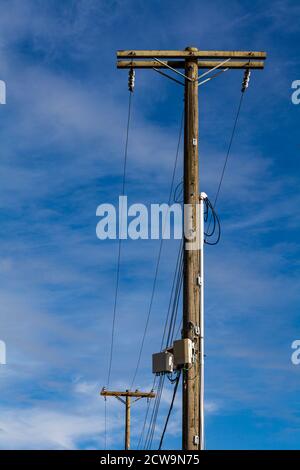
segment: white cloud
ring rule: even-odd
[[[5,449],[75,449],[80,441],[91,441],[96,448],[103,448],[103,423],[97,414],[92,415],[92,413],[87,415],[74,409],[67,412],[50,410],[46,408],[33,406],[32,408],[28,409],[9,408],[1,409],[0,428],[0,448]]]

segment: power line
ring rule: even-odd
[[[218,199],[230,153],[236,130],[241,108],[244,93],[242,93],[233,127],[227,152],[214,202],[214,205],[207,203],[206,212],[206,221],[208,218],[209,209],[211,211],[211,215],[208,228],[205,234],[206,238],[206,243],[211,244],[217,244],[220,238],[220,222],[214,208]],[[166,346],[167,347],[170,341],[174,336],[180,292],[182,281],[182,257],[182,247],[180,249],[177,260],[169,304],[163,336],[162,343],[163,344],[166,333],[167,326],[170,314],[173,295],[174,295],[172,313],[169,327],[169,331]],[[160,380],[149,426],[145,443],[145,447],[151,448],[154,435],[159,408],[164,385],[164,381]],[[142,431],[139,441],[138,448],[142,441],[151,404],[149,403],[147,409]],[[175,202],[181,202],[180,198],[179,187],[181,191],[182,181],[176,187],[174,197]],[[218,226],[218,233],[216,241],[208,243],[207,238],[213,235],[216,230]],[[166,430],[170,414],[171,414],[172,408],[170,409],[162,439]],[[213,229],[209,232],[210,225],[213,219]],[[172,178],[172,182],[171,189],[173,186],[174,178]],[[177,276],[179,272],[181,274],[181,278]],[[161,251],[159,251],[159,258],[160,260]],[[161,248],[162,246],[162,239],[161,241]],[[178,332],[177,330],[176,337]]]
[[[177,392],[178,387],[180,379],[181,373],[181,371],[180,371],[177,377],[174,388],[172,400],[170,406],[167,417],[165,423],[162,435],[160,440],[159,449],[157,450],[161,450],[166,430],[168,425],[169,419],[170,418],[174,403]]]
[[[226,155],[225,160],[222,171],[221,176],[216,194],[213,205],[215,207],[219,196],[224,177],[225,172],[230,154],[232,145],[234,138],[240,114],[242,104],[244,95],[244,92],[242,92],[241,95],[239,102],[237,113],[235,119],[234,124],[229,143],[228,149]]]
[[[145,443],[145,449],[151,449],[153,439],[155,431],[158,413],[160,405],[163,389],[164,388],[165,376],[163,375],[159,377],[158,391],[157,389],[157,391],[156,398],[149,426]]]
[[[165,347],[169,346],[172,339],[174,332],[174,325],[176,321],[177,315],[182,282],[183,268],[183,243],[181,243],[179,249],[178,257],[175,270],[173,282],[173,287],[170,298],[169,309],[172,304],[171,314],[170,321],[169,318],[169,311],[168,313],[161,345],[161,351],[163,348],[164,338],[167,332],[167,337]],[[146,440],[145,444],[145,448],[151,448],[155,432],[158,415],[158,411],[159,411],[165,380],[160,380],[157,393],[155,402],[150,421]]]
[[[219,243],[221,235],[221,227],[220,220],[216,212],[214,207],[208,198],[206,197],[204,202],[205,206],[204,218],[204,222],[207,222],[210,213],[210,223],[212,219],[213,221],[213,227],[211,231],[209,231],[209,227],[208,226],[208,230],[204,232],[205,238],[205,243],[209,245],[216,245]],[[216,232],[217,234],[214,241],[208,241],[208,239],[212,239],[212,238],[215,234]]]
[[[176,291],[177,293],[178,289],[175,290],[176,280],[178,281],[178,272],[182,272],[182,244],[181,242],[179,249],[176,264],[175,270],[173,278],[171,292],[168,309],[162,338],[160,348],[162,351],[167,331],[169,321],[169,317],[171,312],[172,301],[173,297],[175,300],[177,296]],[[139,449],[143,439],[148,416],[150,410],[151,402],[149,402],[147,408],[145,416],[141,433],[139,438],[138,445],[138,449]],[[154,417],[153,412],[150,420],[149,429],[151,428]],[[155,376],[152,388],[155,389],[156,379],[157,381],[157,376]],[[169,337],[170,331],[170,326],[168,335]],[[148,431],[147,436],[149,435],[149,430]],[[173,295],[175,291],[175,296]],[[177,304],[178,307],[178,301]],[[173,311],[172,314],[173,317]]]
[[[142,353],[148,328],[150,318],[153,304],[156,287],[159,268],[164,238],[162,236],[159,247],[158,254],[155,271],[154,278],[150,300],[150,302],[143,334],[140,348],[138,356],[137,363],[133,376],[130,387],[132,390],[139,369]],[[182,111],[181,121],[178,139],[176,152],[171,183],[169,198],[168,204],[170,205],[172,199],[173,189],[179,153],[183,126],[184,117],[184,113]],[[164,231],[164,225],[163,227],[163,233]]]
[[[178,288],[176,284],[176,279],[178,284],[178,270],[182,269],[182,264],[183,260],[182,259],[183,255],[182,250],[183,252],[183,241],[181,241],[178,253],[176,264],[172,285],[170,298],[168,308],[163,334],[162,340],[161,343],[161,350],[163,349],[163,345],[166,336],[170,313],[171,313],[172,302],[174,295],[174,291],[175,293],[175,299],[176,297],[176,293]],[[166,342],[166,348],[168,345],[168,338]],[[168,336],[169,338],[169,334],[168,332]]]
[[[147,406],[147,408],[143,424],[142,431],[141,431],[137,447],[137,449],[139,449],[144,437],[145,430],[148,417],[148,416],[150,409],[151,404],[151,400],[149,400]],[[152,390],[155,390],[155,386],[157,377],[155,376],[152,387]]]
[[[207,230],[205,233],[205,237],[204,242],[210,245],[215,245],[219,242],[221,234],[220,221],[218,216],[215,210],[216,206],[220,193],[227,165],[236,131],[242,105],[245,92],[249,85],[250,71],[249,69],[245,71],[242,85],[241,94],[230,138],[228,147],[225,158],[221,174],[213,205],[207,198],[205,202],[206,204],[206,214],[205,223],[208,219],[209,208],[211,210],[211,214]],[[219,229],[217,240],[214,242],[209,242],[207,239],[213,235],[216,228],[217,224]],[[213,229],[210,233],[209,231],[212,220],[213,220],[214,225]],[[206,443],[204,440],[204,448],[206,448]]]
[[[170,187],[169,200],[169,205],[172,198],[174,184],[179,152],[184,120],[184,112],[182,112],[178,141],[176,152],[174,165],[171,183]],[[181,247],[179,251],[176,264],[175,272],[172,285],[171,293],[167,315],[161,344],[161,348],[162,350],[164,339],[166,334],[166,330],[169,316],[170,312],[171,302],[173,294],[177,272],[181,254]],[[139,439],[137,448],[139,449],[142,443],[144,437],[146,425],[148,417],[152,402],[149,401],[147,407],[142,429]],[[160,248],[158,253],[157,266],[158,267],[160,261],[163,239],[162,237],[160,244]],[[152,389],[154,390],[155,388],[157,377],[154,377]],[[153,420],[153,412],[152,414],[149,427],[147,435],[148,436],[151,425]],[[132,386],[135,379],[137,372],[137,368],[132,382]],[[156,285],[156,280],[157,276],[155,276],[154,281],[154,288]],[[150,303],[150,311],[151,313],[152,303]],[[143,340],[145,339],[145,330],[144,332]],[[148,438],[147,436],[146,438],[145,445]],[[157,396],[161,395],[157,392]],[[156,403],[157,397],[154,402]],[[154,410],[156,409],[154,404]],[[148,325],[146,323],[146,328]],[[143,348],[143,341],[142,345]]]
[[[107,383],[107,387],[109,386],[111,374],[112,363],[114,342],[115,324],[116,318],[117,304],[119,288],[120,269],[121,253],[122,240],[119,236],[118,252],[117,263],[116,286],[114,299],[113,316],[112,328],[111,341],[110,355],[108,373]],[[126,135],[125,149],[124,156],[123,172],[122,185],[122,190],[121,195],[124,196],[125,192],[126,171],[127,165],[128,147],[129,133],[131,113],[132,92],[129,93],[128,113]],[[121,218],[121,226],[122,224],[122,216]],[[121,215],[122,213],[122,206],[121,208]]]
[[[213,204],[213,208],[215,209],[219,196],[224,177],[228,161],[231,151],[232,145],[236,131],[239,118],[245,90],[242,90],[241,96],[239,102],[237,111],[233,127],[231,134],[230,139],[223,166],[220,179],[214,200]],[[208,232],[212,221],[213,214],[211,214],[211,215],[208,226],[207,232]],[[205,241],[207,244],[207,237],[205,237]]]
[[[266,56],[265,52],[237,51],[201,51],[194,47],[188,47],[183,51],[151,51],[118,51],[117,55],[118,59],[117,68],[166,68],[184,77],[185,81],[185,144],[184,161],[185,165],[184,188],[188,195],[187,202],[198,204],[199,195],[198,186],[199,178],[198,163],[199,125],[198,114],[199,109],[198,96],[198,84],[199,68],[205,68],[213,70],[224,65],[223,59],[232,59],[232,63],[228,63],[226,68],[247,69],[243,85],[243,90],[248,86],[250,69],[263,69]],[[184,379],[184,383],[182,400],[183,410],[182,429],[184,450],[198,450],[203,448],[203,423],[204,419],[203,400],[203,366],[199,374],[197,361],[192,362],[191,368],[181,370]],[[194,283],[199,275],[199,270],[197,265],[199,258],[198,250],[191,250],[188,256],[184,256],[184,278],[186,282],[183,294],[184,311],[183,320],[183,339],[189,339],[189,325],[202,328],[202,325],[197,325],[199,308],[203,321],[203,296],[199,295]],[[165,377],[164,373],[160,378],[158,387],[159,395],[154,407],[152,425],[148,432],[146,441],[151,446]],[[150,305],[137,364],[132,383],[134,383],[139,367],[150,316],[157,278],[158,266],[155,272],[154,286],[151,298]],[[203,353],[203,331],[200,331],[200,335],[194,335],[195,350]],[[198,216],[191,223],[191,229],[195,230],[197,234],[199,223]],[[217,194],[218,198],[228,158],[227,156]],[[185,74],[176,70],[184,67]],[[161,246],[158,257],[158,265],[161,255]],[[176,399],[173,395],[172,407]],[[200,257],[201,267],[204,259]],[[167,60],[169,59],[180,58],[181,60]],[[203,275],[203,271],[201,275],[200,282]]]
[[[169,303],[160,349],[162,350],[165,339],[166,341],[165,347],[167,347],[170,341],[170,337],[172,338],[174,334],[174,330],[178,311],[178,306],[182,282],[183,270],[183,239],[180,244],[173,279]],[[164,386],[164,380],[160,379],[158,389],[151,417],[145,442],[144,448],[151,448],[155,430],[157,418]],[[144,421],[142,432],[139,441],[139,447],[143,437],[151,403],[149,403]],[[169,201],[170,202],[172,195],[174,183],[174,178],[172,182]],[[168,322],[169,324],[169,329],[167,334]],[[156,376],[153,385],[155,387]],[[171,319],[169,319],[171,313]]]
[[[177,318],[179,302],[182,284],[183,274],[183,245],[182,243],[180,250],[181,259],[180,260],[180,264],[178,272],[175,292],[174,296],[173,303],[172,313],[170,321],[168,334],[166,343],[166,347],[168,347],[172,345],[174,330]]]
[[[122,239],[119,237],[118,250],[117,262],[116,285],[114,299],[113,316],[111,338],[111,345],[110,350],[108,371],[107,380],[107,388],[109,388],[112,367],[113,355],[114,344],[115,330],[116,317],[117,309],[117,304],[119,288],[120,269],[121,259],[121,253]],[[122,185],[122,191],[121,193],[123,197],[125,193],[126,172],[127,166],[128,148],[129,134],[131,115],[132,91],[130,91],[129,94],[128,111],[126,131],[125,145],[124,158],[123,168]],[[107,402],[105,397],[105,450],[107,447]],[[121,215],[122,211],[123,207],[121,207]],[[121,226],[122,224],[122,216],[121,218]]]

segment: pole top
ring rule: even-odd
[[[198,50],[198,48],[193,46],[189,46],[185,48],[186,51],[195,52],[199,51]]]

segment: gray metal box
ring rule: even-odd
[[[152,372],[156,374],[173,372],[174,367],[173,364],[173,354],[167,351],[163,351],[163,352],[153,354],[152,357]]]
[[[173,349],[174,359],[174,363],[175,367],[180,366],[187,364],[192,364],[193,358],[193,353],[194,345],[191,339],[182,339],[174,342]]]

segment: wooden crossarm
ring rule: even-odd
[[[150,392],[130,391],[121,392],[115,391],[109,391],[105,389],[102,389],[100,393],[101,396],[107,396],[126,397],[131,397],[150,398],[155,398],[155,396],[156,396],[154,392]]]
[[[234,69],[264,69],[264,61],[248,61],[231,61],[224,64],[220,66],[221,62],[217,61],[198,61],[198,69],[209,69],[215,67],[219,65],[221,69],[227,68]],[[123,69],[136,68],[146,69],[151,68],[168,68],[160,62],[153,60],[118,60],[117,63],[117,68]],[[165,61],[168,65],[174,68],[179,69],[185,69],[185,61]]]
[[[125,59],[126,58],[143,59],[147,58],[152,59],[156,57],[158,58],[173,59],[182,59],[190,57],[194,57],[198,58],[207,59],[213,58],[224,59],[230,58],[235,59],[266,59],[266,52],[260,51],[201,51],[203,50],[196,51],[182,50],[184,51],[176,50],[121,50],[117,52],[117,57]]]

